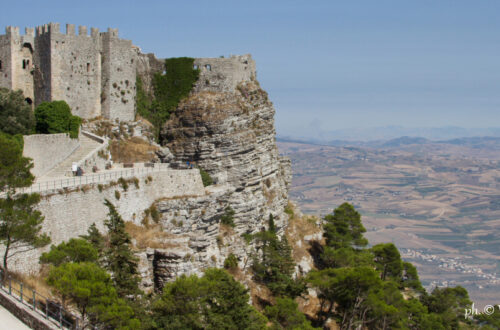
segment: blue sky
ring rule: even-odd
[[[98,27],[103,31],[108,27],[118,27],[121,37],[131,40],[145,52],[153,52],[160,57],[190,56],[195,57],[217,57],[221,55],[251,53],[257,62],[258,76],[262,86],[268,91],[277,111],[276,122],[278,133],[284,135],[303,135],[304,130],[319,129],[323,130],[395,125],[419,127],[458,126],[469,128],[500,126],[500,1],[422,0],[374,1],[258,1],[126,1],[1,1],[0,25],[35,26],[50,22],[68,23]]]

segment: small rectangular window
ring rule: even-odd
[[[23,60],[22,63],[22,68],[25,69],[26,69],[26,60]]]
[[[2,71],[3,67],[2,66],[2,62],[0,59],[0,71]]]
[[[90,63],[87,63],[87,72],[90,72]]]

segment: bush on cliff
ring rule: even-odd
[[[51,102],[43,102],[35,109],[36,127],[36,133],[42,134],[69,133],[71,138],[77,138],[79,133],[79,128],[81,124],[81,117],[71,115],[71,110],[68,104],[64,101],[53,101]]]
[[[213,180],[211,176],[204,170],[200,168],[200,173],[204,187],[209,186],[213,184]]]
[[[30,105],[26,102],[22,92],[20,91],[13,91],[4,88],[0,88],[0,132],[2,132],[13,135],[18,134],[27,135],[33,132],[35,125],[35,120],[33,112]]]

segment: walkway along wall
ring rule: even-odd
[[[97,184],[88,185],[66,190],[61,189],[42,192],[42,199],[38,207],[45,217],[42,230],[50,236],[53,244],[57,245],[62,242],[87,233],[87,230],[92,223],[96,224],[100,230],[104,230],[104,221],[107,217],[108,209],[103,203],[106,198],[115,205],[125,221],[133,221],[138,224],[142,219],[144,210],[150,207],[152,203],[161,198],[169,198],[185,196],[199,196],[206,195],[198,169],[189,170],[174,170],[151,173],[137,177],[139,181],[139,189],[131,181],[126,192],[120,184],[112,185],[103,185],[101,191]],[[39,267],[38,261],[40,254],[50,248],[45,248],[31,251],[14,256],[9,262],[10,269],[26,273],[37,271]]]
[[[79,139],[70,139],[69,134],[63,133],[57,134],[39,134],[24,136],[24,143],[23,156],[26,157],[32,158],[35,166],[31,172],[35,177],[39,177],[46,173],[60,163],[69,156],[80,146]]]

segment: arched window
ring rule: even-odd
[[[211,71],[211,65],[210,64],[206,64],[205,67],[208,71]]]
[[[24,100],[28,103],[26,104],[32,105],[33,102],[31,98],[27,98]]]

